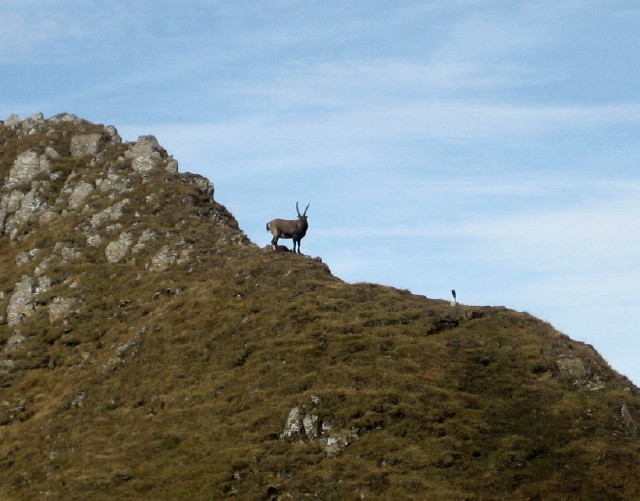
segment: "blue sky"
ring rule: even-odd
[[[203,174],[216,184],[216,199],[229,208],[253,242],[268,245],[265,222],[275,217],[295,217],[295,202],[309,203],[310,231],[301,244],[303,252],[321,257],[343,280],[379,282],[435,298],[448,298],[452,287],[465,304],[502,305],[534,314],[574,338],[592,344],[614,367],[640,385],[640,266],[637,259],[640,246],[640,5],[634,0],[493,1],[489,0],[380,1],[224,0],[163,1],[4,0],[0,22],[0,115],[70,112],[95,122],[115,125],[126,140],[152,133],[179,162],[181,171]]]

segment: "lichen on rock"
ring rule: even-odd
[[[156,138],[152,135],[148,135],[139,137],[138,141],[131,145],[125,154],[126,158],[130,159],[132,168],[135,172],[146,173],[156,169],[163,169],[168,172],[178,172],[178,162],[168,155],[165,149],[160,146]]]
[[[50,175],[50,162],[46,155],[41,155],[36,151],[32,150],[28,150],[17,156],[10,171],[8,176],[5,181],[5,189],[11,189],[17,186],[26,185],[30,184],[35,177],[41,174]]]
[[[34,285],[33,280],[29,275],[24,275],[21,281],[15,284],[15,288],[8,305],[7,310],[7,323],[10,327],[18,325],[25,318],[32,314],[34,306],[33,307]]]
[[[121,261],[127,254],[133,243],[133,237],[131,233],[127,232],[122,232],[118,239],[111,242],[105,249],[105,255],[108,262],[113,263]]]

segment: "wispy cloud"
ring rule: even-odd
[[[602,272],[616,272],[630,268],[640,272],[637,262],[637,250],[640,246],[640,229],[632,222],[640,219],[640,206],[637,201],[640,178],[625,189],[614,192],[603,193],[601,197],[548,208],[543,203],[537,207],[531,203],[507,213],[466,214],[463,218],[429,217],[429,211],[421,211],[419,206],[414,208],[410,222],[399,218],[395,223],[391,220],[378,224],[355,222],[351,225],[314,230],[320,238],[347,238],[355,233],[363,240],[399,239],[412,247],[428,248],[435,242],[455,242],[460,245],[456,258],[461,262],[494,263],[506,269],[526,269],[530,272],[552,272],[561,274],[585,270]],[[497,194],[490,185],[488,189],[478,186],[477,190],[465,189],[467,194],[492,197]],[[535,196],[541,187],[534,187],[530,191],[520,186],[520,195]],[[458,200],[458,204],[465,204],[453,195],[449,200]],[[549,199],[550,193],[543,193],[543,199]],[[458,192],[457,188],[450,186],[454,194]],[[499,201],[495,201],[498,207],[505,205]]]
[[[189,157],[224,156],[230,161],[252,159],[249,164],[271,169],[294,168],[310,169],[340,165],[345,169],[370,168],[369,159],[376,154],[382,162],[386,158],[383,145],[402,144],[413,141],[446,141],[452,144],[484,141],[498,144],[502,141],[521,141],[561,135],[584,136],[603,134],[605,130],[622,126],[636,128],[640,127],[640,104],[565,106],[524,106],[483,103],[479,104],[450,101],[405,103],[401,104],[388,101],[374,103],[370,109],[354,106],[314,113],[299,111],[292,113],[278,110],[277,103],[272,110],[234,118],[222,118],[215,123],[168,125],[155,125],[154,129],[159,136],[166,137],[171,146],[191,164]]]

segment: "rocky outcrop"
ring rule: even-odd
[[[72,288],[80,278],[59,270],[70,264],[102,259],[107,264],[138,265],[147,272],[161,272],[192,261],[195,256],[193,244],[169,231],[157,231],[140,220],[169,209],[166,201],[174,190],[163,191],[169,178],[189,194],[180,200],[196,214],[222,227],[231,227],[235,231],[221,234],[220,244],[246,245],[248,240],[237,228],[237,223],[227,211],[213,202],[214,186],[207,178],[193,174],[177,174],[178,164],[158,142],[154,136],[146,135],[133,142],[123,142],[115,127],[89,123],[71,114],[62,114],[46,119],[40,112],[24,120],[15,114],[0,124],[0,175],[4,177],[0,187],[0,237],[6,236],[12,245],[24,245],[40,227],[56,228],[44,244],[20,250],[14,264],[22,270],[13,280],[11,289],[0,292],[0,322],[15,330],[28,318],[48,318],[51,324],[63,323],[82,310],[82,302],[68,294],[46,297],[49,290],[62,283]],[[141,206],[134,199],[141,186],[147,186],[148,192]],[[23,342],[19,335],[5,347],[12,353]],[[10,358],[2,362],[6,367],[13,366]],[[160,215],[161,227],[167,218]]]
[[[46,155],[37,153],[37,151],[29,150],[20,154],[15,160],[7,178],[5,180],[5,189],[15,188],[17,186],[30,184],[37,175],[46,175],[50,174],[50,162]]]
[[[0,236],[7,233],[13,241],[17,239],[29,225],[49,222],[66,210],[82,209],[92,196],[100,196],[106,193],[112,197],[130,190],[129,183],[130,174],[126,170],[140,175],[143,182],[148,180],[148,175],[154,172],[178,173],[178,163],[161,147],[154,136],[142,136],[134,143],[123,143],[116,129],[112,126],[95,125],[68,114],[59,115],[47,120],[39,113],[24,121],[14,114],[1,124],[18,137],[33,139],[33,146],[17,153],[5,178],[0,194]],[[87,164],[102,174],[83,179],[76,171],[66,172],[67,158],[86,160]],[[63,137],[67,136],[68,146],[46,142],[63,126],[73,126],[75,134],[68,134],[67,129],[60,130],[59,135]],[[61,176],[66,176],[63,187],[57,193],[57,198],[51,197]],[[212,185],[206,180],[201,189],[212,192]],[[63,152],[66,148],[69,152],[67,157]],[[97,222],[91,221],[94,228]]]
[[[195,215],[224,228],[233,228],[230,232],[223,231],[218,239],[219,245],[248,245],[248,239],[238,229],[232,215],[213,202],[214,186],[207,178],[193,174],[177,174],[178,164],[152,135],[142,136],[133,142],[123,142],[115,127],[91,123],[70,114],[62,114],[46,119],[40,112],[26,119],[13,115],[0,124],[0,212],[0,237],[5,237],[11,245],[24,246],[16,255],[15,266],[21,270],[12,279],[11,286],[0,292],[0,324],[17,330],[29,319],[47,318],[51,325],[64,327],[76,316],[86,314],[84,302],[72,291],[82,280],[82,273],[73,271],[69,265],[101,261],[110,265],[135,266],[147,273],[163,272],[192,261],[197,257],[192,242],[176,234],[177,228],[165,227],[169,218],[162,213],[173,207],[169,201],[176,191],[186,194],[175,199]],[[16,331],[4,348],[0,369],[12,370],[16,363],[12,357],[26,339]],[[34,245],[29,238],[45,227],[47,238]],[[72,346],[77,336],[69,334],[62,341]],[[179,191],[167,184],[169,179],[177,184]],[[136,199],[145,190],[144,200]],[[150,224],[164,229],[154,229]]]
[[[358,429],[337,429],[329,422],[323,419],[318,412],[317,407],[320,403],[320,399],[315,396],[311,397],[312,402],[311,406],[304,405],[300,407],[293,407],[290,411],[285,423],[282,433],[280,435],[280,440],[291,442],[304,441],[315,442],[319,443],[327,456],[332,457],[342,453],[352,442],[358,438]]]
[[[145,173],[157,169],[162,169],[168,172],[178,172],[178,165],[177,161],[168,155],[165,149],[160,146],[157,140],[154,136],[149,135],[140,137],[137,142],[130,146],[124,156],[131,160],[131,165],[133,170],[140,173]]]
[[[20,282],[16,283],[14,291],[7,307],[7,324],[11,327],[18,325],[33,312],[34,307],[33,303],[34,289],[33,279],[30,277],[25,275]]]
[[[132,244],[132,234],[128,232],[122,232],[118,239],[113,241],[109,244],[107,246],[105,250],[105,255],[108,262],[113,263],[121,261],[127,254]]]
[[[91,134],[83,134],[74,136],[71,138],[70,151],[72,157],[82,157],[88,155],[95,155],[101,150],[101,145],[107,142],[107,137],[105,134],[97,133]]]
[[[175,174],[178,170],[178,164],[152,135],[141,136],[136,142],[123,143],[115,127],[92,124],[70,114],[61,114],[46,120],[42,114],[35,114],[30,118],[23,120],[15,114],[0,124],[6,130],[29,146],[8,159],[11,163],[0,191],[0,236],[8,233],[10,240],[19,240],[28,232],[44,224],[48,224],[71,211],[80,211],[86,214],[86,221],[77,227],[85,234],[88,245],[95,247],[110,245],[110,250],[106,254],[112,262],[120,261],[131,245],[105,238],[105,231],[127,230],[117,225],[131,199],[120,196],[133,190],[132,181],[146,183],[154,173]],[[212,183],[201,176],[183,173],[181,181],[192,186],[210,200],[214,192]],[[208,217],[224,226],[233,222],[226,212],[210,210]],[[163,268],[166,263],[176,263],[180,258],[180,250],[174,260],[165,249],[152,266]],[[83,164],[89,169],[80,173],[75,166]],[[104,199],[116,199],[105,208]],[[148,201],[151,206],[154,196],[150,195]],[[58,137],[55,142],[49,142],[52,137]]]
[[[603,371],[597,362],[592,359],[586,359],[576,356],[562,354],[556,361],[556,366],[560,377],[565,380],[578,387],[584,387],[591,390],[600,390],[605,388],[605,379],[602,375]]]

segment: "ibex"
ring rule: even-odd
[[[305,235],[308,228],[308,225],[306,213],[310,204],[307,205],[303,214],[300,214],[298,206],[298,202],[296,202],[296,208],[298,219],[294,220],[274,219],[266,224],[266,229],[272,233],[273,237],[271,243],[274,249],[274,251],[277,250],[277,243],[279,238],[289,239],[289,238],[293,239],[293,252],[296,252],[296,243],[297,245],[297,251],[300,255],[300,241]]]

